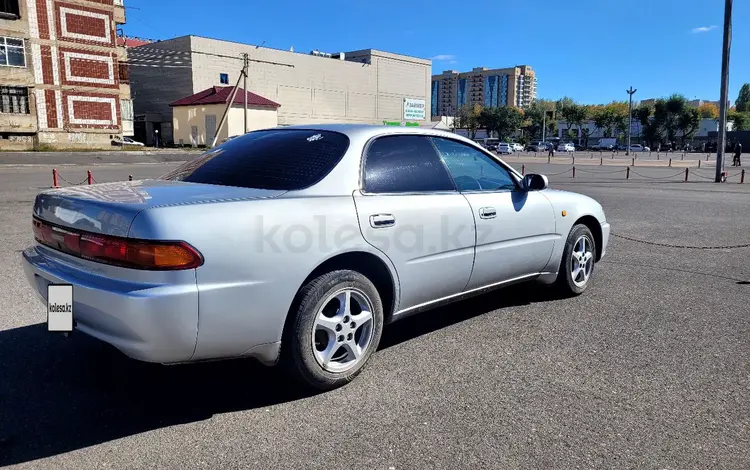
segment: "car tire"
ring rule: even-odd
[[[280,362],[285,372],[306,387],[322,391],[334,389],[347,384],[360,374],[379,344],[384,321],[382,304],[378,291],[371,281],[361,273],[350,270],[337,270],[323,274],[304,285],[299,292],[290,314],[282,341]],[[343,298],[349,298],[349,310],[341,309]],[[368,308],[371,316],[369,322],[363,318]],[[356,350],[360,355],[354,360]],[[356,323],[361,316],[361,324]]]
[[[588,227],[583,224],[577,224],[571,230],[566,240],[558,273],[556,287],[560,294],[566,296],[576,296],[582,294],[591,283],[596,261],[597,249],[593,235]],[[587,257],[584,265],[580,263],[581,256]],[[583,269],[583,271],[577,270],[577,268]]]

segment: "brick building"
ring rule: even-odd
[[[122,0],[0,0],[0,148],[19,149],[43,146],[60,148],[81,147],[108,147],[123,135],[132,135],[132,114],[126,48],[118,45],[117,25],[126,22]]]

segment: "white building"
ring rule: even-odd
[[[318,52],[300,53],[195,36],[184,36],[128,49],[131,60],[154,67],[132,67],[131,72],[131,87],[134,98],[136,138],[151,144],[155,130],[159,130],[165,141],[173,140],[171,103],[215,86],[235,86],[243,65],[242,54],[247,53],[250,58],[247,89],[279,104],[278,125],[334,122],[380,124],[384,122],[429,121],[430,109],[431,61],[372,49],[326,54]]]

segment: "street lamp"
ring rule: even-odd
[[[631,138],[632,128],[632,98],[633,94],[637,91],[637,89],[633,89],[631,85],[626,91],[629,95],[629,106],[628,119],[627,140],[627,144],[626,155],[630,155]]]

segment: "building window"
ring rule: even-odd
[[[129,67],[127,63],[120,62],[119,64],[118,62],[118,70],[119,82],[125,84],[129,83]]]
[[[223,84],[229,84],[229,78],[228,74],[224,73],[221,73],[220,76],[220,83]]]
[[[132,100],[120,100],[121,106],[121,117],[123,121],[131,121],[134,119],[133,108],[133,104]]]
[[[0,86],[0,113],[7,114],[30,114],[28,98],[28,88],[22,87],[16,87]]]
[[[24,39],[19,39],[7,37],[0,37],[0,66],[26,67],[25,56]]]
[[[0,0],[0,18],[7,19],[17,19],[20,17],[19,0]]]

